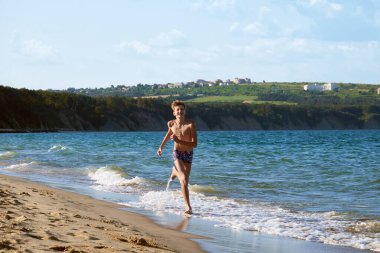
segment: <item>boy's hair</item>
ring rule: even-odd
[[[184,106],[182,107],[186,108],[185,103],[182,101],[180,100],[176,100],[172,102],[171,105],[172,110],[174,111],[174,108],[177,106]]]

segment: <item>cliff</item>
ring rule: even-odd
[[[25,131],[163,131],[167,129],[166,122],[173,118],[169,101],[154,99],[138,99],[114,97],[108,97],[92,98],[73,94],[53,93],[42,91],[19,90],[0,86],[0,132]],[[193,103],[188,105],[188,116],[196,122],[199,130],[253,130],[340,129],[380,129],[380,105],[364,105],[350,106],[346,105],[328,106],[255,104],[235,104],[231,103],[219,104],[205,104]]]

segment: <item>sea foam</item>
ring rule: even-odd
[[[3,153],[0,153],[0,159],[8,159],[13,157],[17,155],[18,154],[14,151],[7,151]]]
[[[9,165],[5,167],[6,170],[19,171],[21,172],[22,171],[24,172],[29,171],[39,164],[38,162],[32,161],[33,162],[28,162],[20,163]]]
[[[134,192],[138,191],[139,186],[143,186],[148,184],[147,180],[137,176],[133,178],[123,171],[120,167],[114,166],[105,166],[103,167],[93,169],[89,169],[88,175],[94,182],[93,188],[100,190],[112,192]]]
[[[49,153],[52,152],[58,152],[67,151],[71,151],[72,149],[66,146],[62,145],[55,145],[51,147],[48,151]]]
[[[273,235],[290,237],[310,241],[372,250],[376,251],[380,251],[380,244],[378,230],[380,223],[376,221],[359,222],[355,225],[344,215],[333,211],[320,213],[291,211],[276,205],[257,202],[243,201],[227,198],[221,198],[214,196],[206,196],[205,194],[193,192],[190,197],[194,215],[202,219],[212,221],[218,223],[214,226],[237,230],[254,231]],[[142,194],[137,202],[129,203],[124,203],[130,206],[151,210],[157,213],[167,212],[179,215],[182,214],[185,207],[180,190],[172,191],[152,191]],[[362,233],[364,229],[367,233]]]

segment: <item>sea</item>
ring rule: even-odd
[[[168,142],[161,157],[157,157],[157,150],[166,132],[73,132],[51,133],[9,133],[0,135],[0,173],[39,182],[64,190],[89,195],[96,198],[121,204],[126,210],[146,215],[161,225],[206,237],[197,241],[207,252],[271,252],[258,246],[261,242],[268,247],[268,242],[280,242],[285,240],[284,244],[312,243],[317,248],[322,245],[336,247],[336,252],[380,251],[380,130],[325,130],[321,131],[199,131],[198,136],[198,147],[194,149],[194,157],[190,180],[190,199],[194,214],[190,216],[183,216],[185,208],[178,180],[168,184],[173,164],[171,153],[174,144]],[[280,246],[272,252],[283,252]]]

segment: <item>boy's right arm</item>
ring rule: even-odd
[[[165,136],[161,144],[158,149],[157,153],[160,157],[162,155],[162,151],[166,143],[170,138],[172,134],[171,125],[171,121],[169,121],[168,124],[168,131]]]

